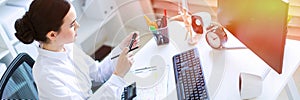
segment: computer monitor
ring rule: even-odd
[[[220,24],[222,25],[240,41],[248,48],[257,55],[273,69],[280,74],[282,73],[283,60],[285,43],[287,31],[287,24],[288,10],[289,4],[281,0],[218,0],[218,6],[217,17]]]

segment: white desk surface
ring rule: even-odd
[[[135,62],[133,65],[131,70],[138,68],[143,68],[140,66],[151,66],[151,63],[153,63],[153,57],[161,56],[164,60],[163,65],[159,65],[165,69],[156,73],[151,73],[147,72],[146,74],[140,75],[129,72],[125,78],[129,83],[136,81],[138,86],[137,91],[138,91],[137,95],[136,100],[159,100],[164,99],[173,100],[177,98],[175,84],[173,67],[172,62],[172,56],[183,51],[193,48],[197,47],[199,51],[201,61],[209,93],[211,99],[224,100],[240,100],[238,85],[239,74],[242,72],[253,72],[253,69],[271,68],[257,56],[252,52],[248,49],[231,49],[215,50],[208,46],[205,39],[203,34],[198,44],[194,46],[188,45],[186,40],[184,40],[185,34],[186,32],[183,24],[175,21],[168,23],[169,30],[169,34],[171,41],[168,45],[162,46],[156,46],[155,40],[151,39],[145,46],[136,53],[135,58]],[[258,97],[253,99],[262,100],[273,100],[277,98],[290,79],[297,68],[298,68],[300,59],[300,41],[292,40],[287,39],[286,42],[284,59],[283,70],[282,74],[278,74],[273,70],[267,75],[263,82],[262,94]],[[228,34],[229,39],[226,45],[229,46],[244,46],[241,44],[230,34]],[[157,79],[157,83],[152,81]]]

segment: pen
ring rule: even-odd
[[[152,23],[150,19],[145,15],[144,14],[144,18],[145,18],[148,25],[149,26],[151,26],[151,22]]]
[[[167,12],[165,8],[164,11],[164,15],[161,20],[162,21],[161,24],[162,24],[161,27],[166,27],[167,25]]]
[[[164,16],[167,16],[167,13],[165,8],[164,11]]]
[[[158,26],[156,22],[152,22],[145,14],[144,17],[145,18],[148,25],[149,26],[155,26],[155,28],[158,28]]]
[[[150,31],[156,31],[156,28],[153,26],[151,26],[149,27]]]
[[[136,47],[134,48],[129,50],[128,52],[130,52],[139,48],[140,47]],[[111,58],[111,60],[112,60],[120,56],[120,55],[121,54],[117,55]]]

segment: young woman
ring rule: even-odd
[[[29,44],[35,40],[39,42],[38,52],[39,54],[33,68],[33,76],[37,86],[39,97],[41,99],[61,100],[78,99],[89,99],[92,95],[91,87],[92,85],[92,81],[104,83],[99,90],[104,89],[103,93],[103,97],[108,97],[118,99],[120,99],[123,89],[126,84],[123,78],[130,68],[133,62],[133,58],[131,53],[128,53],[128,45],[131,38],[132,34],[126,37],[119,46],[114,49],[111,54],[100,63],[92,59],[82,51],[75,46],[73,42],[76,40],[77,33],[76,32],[79,27],[79,25],[76,20],[76,16],[75,9],[69,1],[65,0],[33,0],[29,9],[23,17],[15,22],[15,27],[16,31],[15,35],[22,43]],[[116,54],[120,54],[119,58],[114,60],[109,59]],[[113,90],[113,94],[105,93]],[[133,47],[136,47],[137,42],[136,40]],[[83,32],[78,34],[84,34]]]

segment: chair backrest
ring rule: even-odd
[[[35,83],[33,79],[32,72],[32,68],[34,64],[35,61],[27,54],[25,53],[19,53],[16,58],[12,61],[3,75],[0,81],[0,99],[38,99],[38,94],[37,89]]]

